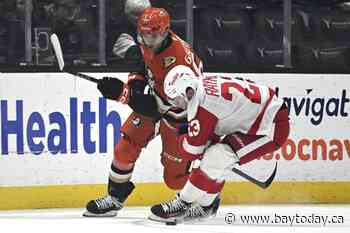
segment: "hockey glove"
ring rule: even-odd
[[[97,87],[98,89],[105,98],[113,100],[118,100],[123,90],[123,87],[124,83],[118,79],[117,78],[107,77],[103,77],[98,83]]]

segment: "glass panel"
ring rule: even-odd
[[[117,51],[119,47],[114,49],[115,44],[118,45],[117,42],[119,38],[123,33],[131,36],[131,43],[136,40],[136,25],[130,22],[124,13],[124,9],[125,1],[107,0],[106,5],[107,5],[106,9],[106,21],[107,25],[106,30],[107,30],[106,41],[106,47],[107,65],[110,67],[114,67],[125,61],[124,60],[126,51],[122,43],[120,46],[120,50],[123,50],[123,52]]]
[[[61,41],[63,51],[66,64],[69,66],[88,66],[98,64],[98,33],[97,29],[98,21],[98,13],[96,0],[46,0],[42,1],[34,1],[34,10],[32,15],[33,51],[35,65],[51,65],[55,63],[55,60],[49,45],[49,37],[50,33],[56,33]]]
[[[171,30],[173,30],[178,36],[184,40],[186,40],[186,0],[179,0],[165,1],[159,0],[157,1],[152,1],[155,7],[160,7],[166,9],[170,15],[171,19]]]
[[[297,23],[293,25],[293,31],[299,32],[293,34],[293,39],[292,41],[295,52],[292,56],[295,68],[301,72],[349,72],[350,68],[350,8],[350,1],[337,1],[293,1],[293,13],[297,18]]]
[[[333,0],[292,0],[292,40],[291,57],[293,70],[286,70],[279,67],[284,64],[283,37],[283,0],[267,0],[263,1],[251,0],[194,0],[194,48],[203,60],[206,71],[231,72],[321,72],[349,73],[350,69],[350,0],[339,1]],[[30,24],[25,23],[25,0],[8,0],[0,2],[0,64],[1,68],[13,67],[17,70],[31,69],[36,70],[57,70],[53,66],[56,62],[49,43],[49,35],[54,32],[58,34],[63,46],[64,55],[67,65],[74,67],[79,67],[79,71],[88,70],[95,70],[99,62],[99,35],[98,0],[32,0],[32,54],[33,66],[26,66],[25,55],[25,30]],[[117,71],[130,71],[142,65],[142,56],[137,46],[128,52],[128,60],[118,55],[115,49],[115,44],[123,33],[130,35],[131,40],[136,41],[136,28],[128,19],[124,11],[126,0],[105,0],[106,6],[106,45],[107,67],[102,68]],[[177,33],[180,37],[186,40],[186,0],[151,0],[151,4],[156,7],[162,7],[168,10],[171,16],[171,29]],[[138,0],[134,2],[143,2]]]
[[[25,42],[24,41],[24,25],[25,27],[24,18],[24,11],[25,9],[24,0],[8,0],[6,1],[0,1],[0,65],[18,65],[24,61]]]
[[[194,22],[195,48],[200,55],[204,62],[205,70],[218,72],[259,71],[264,71],[276,69],[276,67],[283,64],[283,1],[258,1],[230,0],[225,1],[205,0],[197,0],[195,3]]]

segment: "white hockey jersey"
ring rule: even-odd
[[[197,92],[188,105],[188,134],[181,138],[180,153],[185,153],[194,160],[203,153],[207,145],[215,138],[237,132],[253,135],[267,135],[271,133],[273,126],[273,121],[276,114],[283,104],[283,100],[277,97],[272,89],[266,86],[257,84],[253,82],[237,78],[218,76],[206,76],[200,83]]]

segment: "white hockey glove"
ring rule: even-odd
[[[156,100],[158,107],[158,111],[163,115],[167,115],[177,120],[184,119],[187,117],[187,111],[185,110],[181,112],[177,113],[169,110],[173,107],[172,106],[166,105],[162,100],[157,94],[153,93],[154,96]]]

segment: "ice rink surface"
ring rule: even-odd
[[[222,232],[239,233],[243,232],[256,233],[265,233],[296,232],[305,233],[324,232],[335,233],[339,232],[346,233],[350,232],[350,205],[239,205],[233,206],[221,206],[217,216],[207,220],[181,224],[174,226],[168,226],[164,224],[152,222],[146,219],[149,213],[149,207],[129,207],[122,210],[116,218],[86,218],[82,217],[83,209],[52,209],[9,211],[0,211],[0,232],[4,233],[11,232],[64,233],[76,232],[113,233],[139,233],[150,232],[154,233],[181,232],[189,233],[198,232],[205,233]],[[256,216],[255,219],[262,218],[259,216],[270,216],[268,221],[275,221],[275,223],[244,223],[250,216]],[[325,224],[320,222],[322,218],[327,220]],[[225,220],[232,223],[230,224],[226,223]],[[332,221],[337,222],[332,224]]]

